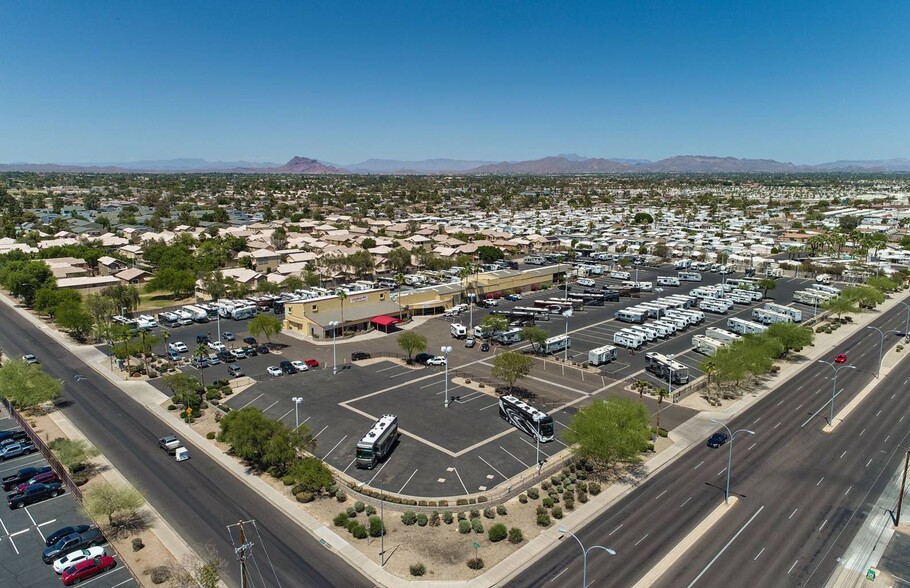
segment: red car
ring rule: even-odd
[[[61,576],[62,583],[68,586],[82,581],[100,574],[114,568],[117,562],[110,556],[105,555],[80,562],[64,570]]]
[[[19,492],[23,492],[28,486],[37,483],[46,483],[48,484],[61,481],[55,472],[51,471],[35,475],[35,476],[26,482],[19,484],[16,490]]]
[[[847,355],[842,353],[843,354],[838,354],[833,362],[841,364],[846,362],[847,360]]]
[[[319,367],[319,364],[320,365],[318,361],[314,359],[308,359],[303,362],[309,367],[314,368]]]

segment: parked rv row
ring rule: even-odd
[[[805,304],[814,306],[822,304],[840,295],[840,289],[826,284],[817,283],[806,289],[795,291],[793,297],[794,301]]]
[[[738,334],[722,329],[715,327],[708,327],[705,334],[693,336],[692,341],[693,347],[696,352],[706,355],[711,356],[715,355],[718,350],[724,346],[728,345],[741,338]]]
[[[622,329],[614,334],[613,340],[614,344],[630,349],[638,349],[646,343],[659,338],[664,339],[704,320],[705,316],[703,312],[694,308],[697,300],[693,297],[684,295],[673,295],[642,303],[614,312],[614,318],[618,321],[631,324],[630,326]]]

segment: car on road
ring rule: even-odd
[[[50,466],[42,466],[40,467],[27,467],[19,469],[15,474],[2,478],[3,491],[9,492],[15,488],[20,484],[28,481],[38,475],[54,471]]]
[[[497,299],[489,298],[488,299],[484,299],[481,303],[483,306],[488,308],[490,307],[494,307],[499,305],[499,301]]]
[[[514,293],[512,294],[506,295],[505,298],[508,301],[518,301],[522,300],[522,296],[520,294]]]
[[[249,345],[257,345],[258,343],[255,337],[244,337],[243,342]]]
[[[110,556],[105,555],[83,561],[67,568],[61,575],[61,579],[64,585],[68,586],[96,576],[116,567],[116,561]]]
[[[239,377],[244,375],[243,369],[238,365],[235,364],[228,367],[228,373],[230,377]]]
[[[229,351],[225,350],[217,353],[217,357],[223,362],[228,363],[232,363],[236,362],[236,359]]]
[[[167,352],[167,356],[169,360],[173,361],[177,361],[181,358],[180,357],[179,353],[175,350],[169,349]]]
[[[429,365],[439,366],[446,365],[447,361],[445,356],[435,356],[427,360],[426,364]]]
[[[30,454],[35,452],[38,450],[31,441],[21,441],[19,442],[11,443],[0,448],[0,461],[3,461],[24,455]]]
[[[308,367],[313,368],[318,368],[320,365],[318,361],[315,359],[312,358],[304,360],[304,362]]]
[[[270,351],[268,347],[264,345],[258,345],[260,346],[255,346],[256,351],[260,354],[266,354],[270,353]]]
[[[299,372],[294,366],[291,361],[284,360],[279,363],[279,367],[283,373],[290,375]]]
[[[473,348],[476,343],[476,339],[472,336],[470,336],[465,339],[464,346],[466,348]]]
[[[45,537],[45,546],[49,546],[53,545],[66,536],[73,534],[80,534],[88,531],[91,527],[91,525],[78,525],[76,526],[67,526],[57,530]]]
[[[309,366],[307,366],[305,362],[297,360],[291,362],[292,366],[298,371],[300,372],[304,372],[309,370]]]
[[[62,574],[66,569],[86,560],[106,555],[105,547],[95,546],[90,548],[73,551],[58,559],[53,562],[53,569],[58,574]]]
[[[351,360],[354,361],[369,359],[371,358],[371,355],[368,353],[360,351],[356,351],[351,353]]]
[[[418,353],[414,358],[414,362],[420,364],[424,365],[431,359],[436,356],[429,353]]]
[[[230,353],[235,359],[245,359],[247,356],[243,349],[234,349],[230,351]]]
[[[207,344],[208,348],[217,351],[221,351],[226,350],[226,346],[222,342],[218,341],[209,341]]]
[[[20,509],[26,506],[40,502],[57,496],[65,492],[60,482],[48,484],[36,484],[29,486],[22,492],[16,492],[8,495],[7,498],[8,505],[10,509]]]
[[[235,335],[230,331],[224,331],[222,334],[222,339],[226,341],[235,341],[236,339]]]
[[[183,342],[177,341],[179,342],[170,343],[168,348],[179,353],[185,353],[189,351],[187,346]]]
[[[284,372],[283,372],[281,368],[277,366],[269,366],[267,369],[268,374],[275,377],[282,376]]]
[[[846,362],[848,358],[849,357],[845,354],[842,353],[837,355],[834,361],[836,363],[837,363],[841,364]]]
[[[487,342],[483,342],[481,345],[480,350],[483,352],[488,352],[490,348],[490,344]]]
[[[209,367],[208,357],[204,357],[194,356],[190,363],[192,367],[199,369],[205,368]]]
[[[707,441],[707,446],[711,448],[718,448],[725,444],[728,440],[728,434],[721,432],[716,432],[709,437]]]
[[[36,364],[40,363],[36,356],[32,354],[26,354],[22,356],[22,358],[28,365]]]
[[[18,485],[15,490],[17,492],[24,492],[27,487],[39,483],[49,483],[62,482],[56,472],[51,471],[35,475],[34,477]]]
[[[76,550],[93,547],[107,542],[101,530],[96,527],[91,527],[79,526],[82,530],[71,533],[60,538],[54,543],[46,548],[42,554],[42,559],[45,564],[50,564],[61,556]]]

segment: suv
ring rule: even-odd
[[[61,538],[55,543],[44,550],[42,554],[42,559],[45,564],[49,564],[63,555],[77,550],[97,545],[103,544],[107,542],[101,530],[96,527],[90,527],[84,531],[72,533]]]
[[[238,365],[235,364],[228,367],[228,372],[229,376],[234,377],[239,377],[244,375],[242,368]]]
[[[465,339],[464,346],[466,348],[473,348],[476,343],[476,339],[472,336],[470,336]]]
[[[297,373],[298,371],[289,360],[284,360],[279,363],[279,367],[283,373],[288,374],[288,375]]]
[[[353,361],[369,359],[371,358],[371,355],[368,353],[360,351],[356,351],[351,353],[351,360]]]

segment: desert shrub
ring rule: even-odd
[[[494,519],[496,515],[495,511],[491,508],[486,508],[483,510],[483,514],[484,518],[490,519]]]
[[[577,490],[579,493],[588,491],[588,486],[587,482],[579,482],[577,485]]]
[[[592,482],[588,484],[588,492],[593,496],[598,495],[601,491],[601,485],[596,482]]]
[[[481,495],[477,497],[477,503],[481,503],[486,502],[488,501],[488,497],[484,495]]]
[[[485,566],[482,558],[476,557],[477,558],[472,558],[467,561],[467,565],[470,569],[477,570],[481,569]]]
[[[474,532],[480,534],[484,532],[483,524],[479,518],[471,519],[471,526]]]
[[[514,527],[509,530],[508,535],[508,541],[513,544],[517,544],[523,542],[523,535],[521,529]]]
[[[460,498],[456,500],[456,505],[460,506],[467,505],[468,503],[467,499],[463,498]]]
[[[443,513],[442,517],[445,524],[452,524],[453,520],[453,515],[451,512],[447,511]]]
[[[441,519],[440,515],[438,511],[433,511],[430,517],[429,521],[429,525],[433,527],[439,526],[441,523]]]
[[[413,511],[405,511],[401,516],[402,523],[408,526],[415,524],[417,521],[417,514]]]
[[[507,515],[507,510],[505,506],[506,505],[501,505],[497,506],[496,511],[498,515],[503,516]]]
[[[554,501],[552,497],[548,497],[543,499],[542,504],[545,508],[552,508],[554,505]]]
[[[418,502],[418,506],[424,506],[422,507],[428,506],[428,502],[425,500],[419,500]]]
[[[348,507],[346,510],[346,515],[350,518],[355,518],[358,514],[355,508],[353,507]]]
[[[354,510],[358,513],[364,512],[365,508],[365,504],[361,501],[356,501],[354,505]]]
[[[458,512],[457,516],[457,520],[459,521],[463,521],[466,520],[467,517],[465,513],[463,512]]]
[[[471,523],[466,520],[460,520],[459,522],[458,529],[459,533],[464,534],[468,534],[471,530]]]
[[[166,582],[171,578],[172,574],[171,570],[166,566],[157,566],[150,569],[149,572],[150,579],[152,583],[157,585]]]
[[[359,524],[357,520],[355,519],[351,519],[349,518],[345,526],[345,527],[349,532],[353,532],[353,529]]]
[[[145,546],[141,538],[137,537],[132,539],[131,543],[132,551],[137,552],[144,548]]]
[[[419,577],[425,575],[426,571],[425,565],[421,563],[416,563],[418,564],[413,564],[409,566],[409,571],[412,576]]]
[[[301,492],[295,495],[296,500],[301,503],[308,503],[314,501],[314,495],[309,492]]]
[[[417,515],[417,524],[422,527],[426,526],[428,523],[428,518],[426,514],[424,513],[420,513],[418,514]]]
[[[563,501],[569,500],[573,500],[574,498],[574,492],[572,492],[567,490],[563,492],[562,497]]]
[[[340,503],[346,502],[347,498],[347,497],[344,491],[340,489],[336,491],[335,496],[336,500]]]
[[[542,513],[537,515],[537,525],[544,527],[548,527],[551,524],[550,517],[547,513]]]
[[[378,537],[384,534],[384,526],[382,521],[379,517],[375,515],[371,515],[368,520],[369,526],[369,533],[371,537]]]
[[[578,495],[578,501],[583,504],[588,502],[588,496],[586,492],[579,492]]]
[[[365,539],[368,535],[367,529],[361,524],[357,523],[351,531],[352,535],[357,539]]]
[[[339,512],[333,519],[333,524],[338,527],[346,527],[348,521],[350,517],[348,516],[346,512]]]
[[[367,516],[371,516],[375,514],[376,514],[376,510],[374,506],[370,505],[367,505],[365,511]]]
[[[528,498],[526,494],[520,494],[518,498],[520,503],[522,504],[526,504],[528,502]]]
[[[499,523],[493,525],[488,532],[488,537],[491,542],[497,542],[501,541],[507,537],[508,533],[506,526],[503,524]]]
[[[531,499],[536,501],[539,497],[539,492],[537,488],[536,487],[532,487],[527,489],[527,496]]]
[[[545,491],[549,490],[551,486],[551,483],[547,481],[544,481],[541,485],[541,489]]]
[[[572,499],[568,499],[564,501],[564,506],[566,510],[574,510],[574,500]]]
[[[173,411],[177,409],[177,406],[174,404],[170,404],[167,406],[167,410],[169,411]]]
[[[552,510],[552,516],[557,519],[561,519],[563,516],[563,511],[561,507],[557,506],[555,506]]]
[[[470,512],[470,517],[471,519],[475,519],[480,517],[480,511],[476,509],[472,509]]]
[[[543,506],[537,506],[536,509],[536,514],[545,514],[549,511],[546,510],[548,509]]]

